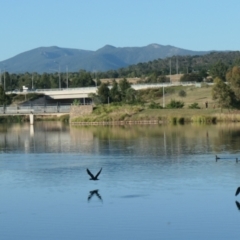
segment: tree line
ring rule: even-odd
[[[117,103],[126,103],[131,104],[138,103],[142,102],[140,97],[139,92],[132,88],[130,83],[129,83],[125,77],[118,82],[115,80],[113,80],[111,87],[109,87],[109,83],[101,83],[99,87],[98,86],[97,94],[90,94],[89,96],[93,101],[96,104]]]
[[[69,73],[45,73],[41,74],[37,73],[29,73],[27,72],[23,74],[22,73],[18,74],[11,74],[7,72],[2,73],[0,79],[0,83],[5,91],[22,90],[23,85],[29,89],[29,90],[34,89],[44,89],[65,88],[84,87],[95,86],[100,84],[99,80],[94,80],[91,73],[84,70],[80,70],[79,72]]]

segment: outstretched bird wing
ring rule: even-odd
[[[101,195],[98,193],[98,191],[95,193],[99,199],[100,200],[102,201]]]
[[[93,195],[93,193],[91,191],[88,197],[88,201],[90,201]]]
[[[86,170],[87,172],[91,177],[92,178],[94,178],[94,176],[90,171],[89,169]]]
[[[95,177],[95,178],[99,178],[98,177],[100,174],[102,170],[102,167]]]
[[[236,205],[238,209],[239,211],[240,209],[240,203],[237,201],[235,201]]]
[[[236,191],[235,196],[237,196],[240,192],[240,187],[238,187]]]

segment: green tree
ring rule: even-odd
[[[5,94],[5,92],[1,84],[0,86],[0,105],[6,105],[10,104],[11,101],[9,96]]]
[[[203,68],[202,68],[198,71],[198,75],[203,79],[205,79],[208,75],[207,69]]]
[[[131,86],[131,85],[127,80],[125,77],[124,79],[120,80],[119,84],[119,88],[121,95],[122,102],[123,101],[125,101],[126,95],[127,88],[128,90]]]
[[[94,93],[91,93],[87,96],[92,99],[93,103],[97,105],[102,103],[101,100],[101,98],[99,97],[100,96]]]
[[[108,84],[106,83],[101,83],[101,84],[98,88],[97,93],[100,98],[101,102],[101,103],[105,104],[103,103],[108,103],[109,100],[110,102],[110,91],[108,87]]]
[[[229,83],[231,88],[235,94],[237,100],[240,101],[240,67],[238,66],[233,67],[231,70],[229,70],[226,76],[227,80]]]
[[[183,82],[196,82],[194,81],[198,82],[202,82],[203,80],[203,78],[200,74],[196,73],[191,73],[187,74],[183,74],[185,75],[181,76],[180,81]]]
[[[52,75],[52,74],[49,76],[50,88],[54,89],[55,88],[59,88],[59,75]],[[61,82],[61,79],[60,80]]]
[[[210,75],[211,75],[213,79],[218,78],[224,80],[222,81],[226,81],[226,75],[228,68],[228,66],[221,61],[219,61],[213,65],[212,66],[210,69]]]
[[[212,90],[212,99],[217,101],[218,105],[222,108],[229,108],[233,105],[234,101],[234,94],[231,89],[230,86],[225,83],[219,78],[215,78],[214,80],[214,84]]]
[[[81,87],[94,86],[96,85],[92,78],[91,74],[90,73],[85,71],[86,70],[81,70],[78,75],[74,76],[74,78],[73,78],[71,83],[72,87]]]
[[[45,73],[43,73],[40,78],[38,85],[40,88],[46,89],[50,88],[51,84],[49,80],[49,74]]]
[[[121,102],[121,93],[120,93],[118,84],[114,78],[113,82],[111,90],[110,88],[110,93],[111,101],[114,102]]]
[[[99,78],[98,77],[95,81],[96,86],[100,86],[101,84],[101,82]]]
[[[133,104],[131,103],[136,103],[137,101],[137,91],[134,89],[130,87],[130,89],[129,87],[126,91],[126,96],[125,101],[128,103]]]

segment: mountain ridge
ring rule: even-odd
[[[26,51],[6,60],[0,62],[0,64],[6,66],[6,71],[13,73],[36,72],[40,73],[47,72],[58,72],[56,71],[65,72],[67,68],[69,72],[76,72],[83,69],[92,72],[114,70],[138,63],[151,61],[157,59],[161,59],[174,56],[197,55],[202,55],[212,52],[210,51],[195,51],[179,48],[169,45],[162,45],[155,43],[140,47],[116,47],[108,44],[96,50],[97,51],[69,48],[64,48],[56,46],[44,47],[39,47]]]

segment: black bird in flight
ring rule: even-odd
[[[238,187],[236,191],[235,196],[237,196],[240,192],[240,187]]]
[[[88,180],[99,180],[98,177],[100,174],[102,170],[102,167],[100,170],[96,175],[95,177],[92,173],[91,173],[89,169],[86,170],[88,174],[89,174],[91,178]]]
[[[97,189],[95,190],[93,190],[89,192],[88,201],[90,201],[93,196],[96,195],[101,202],[102,200],[101,196],[98,191],[100,190]]]

